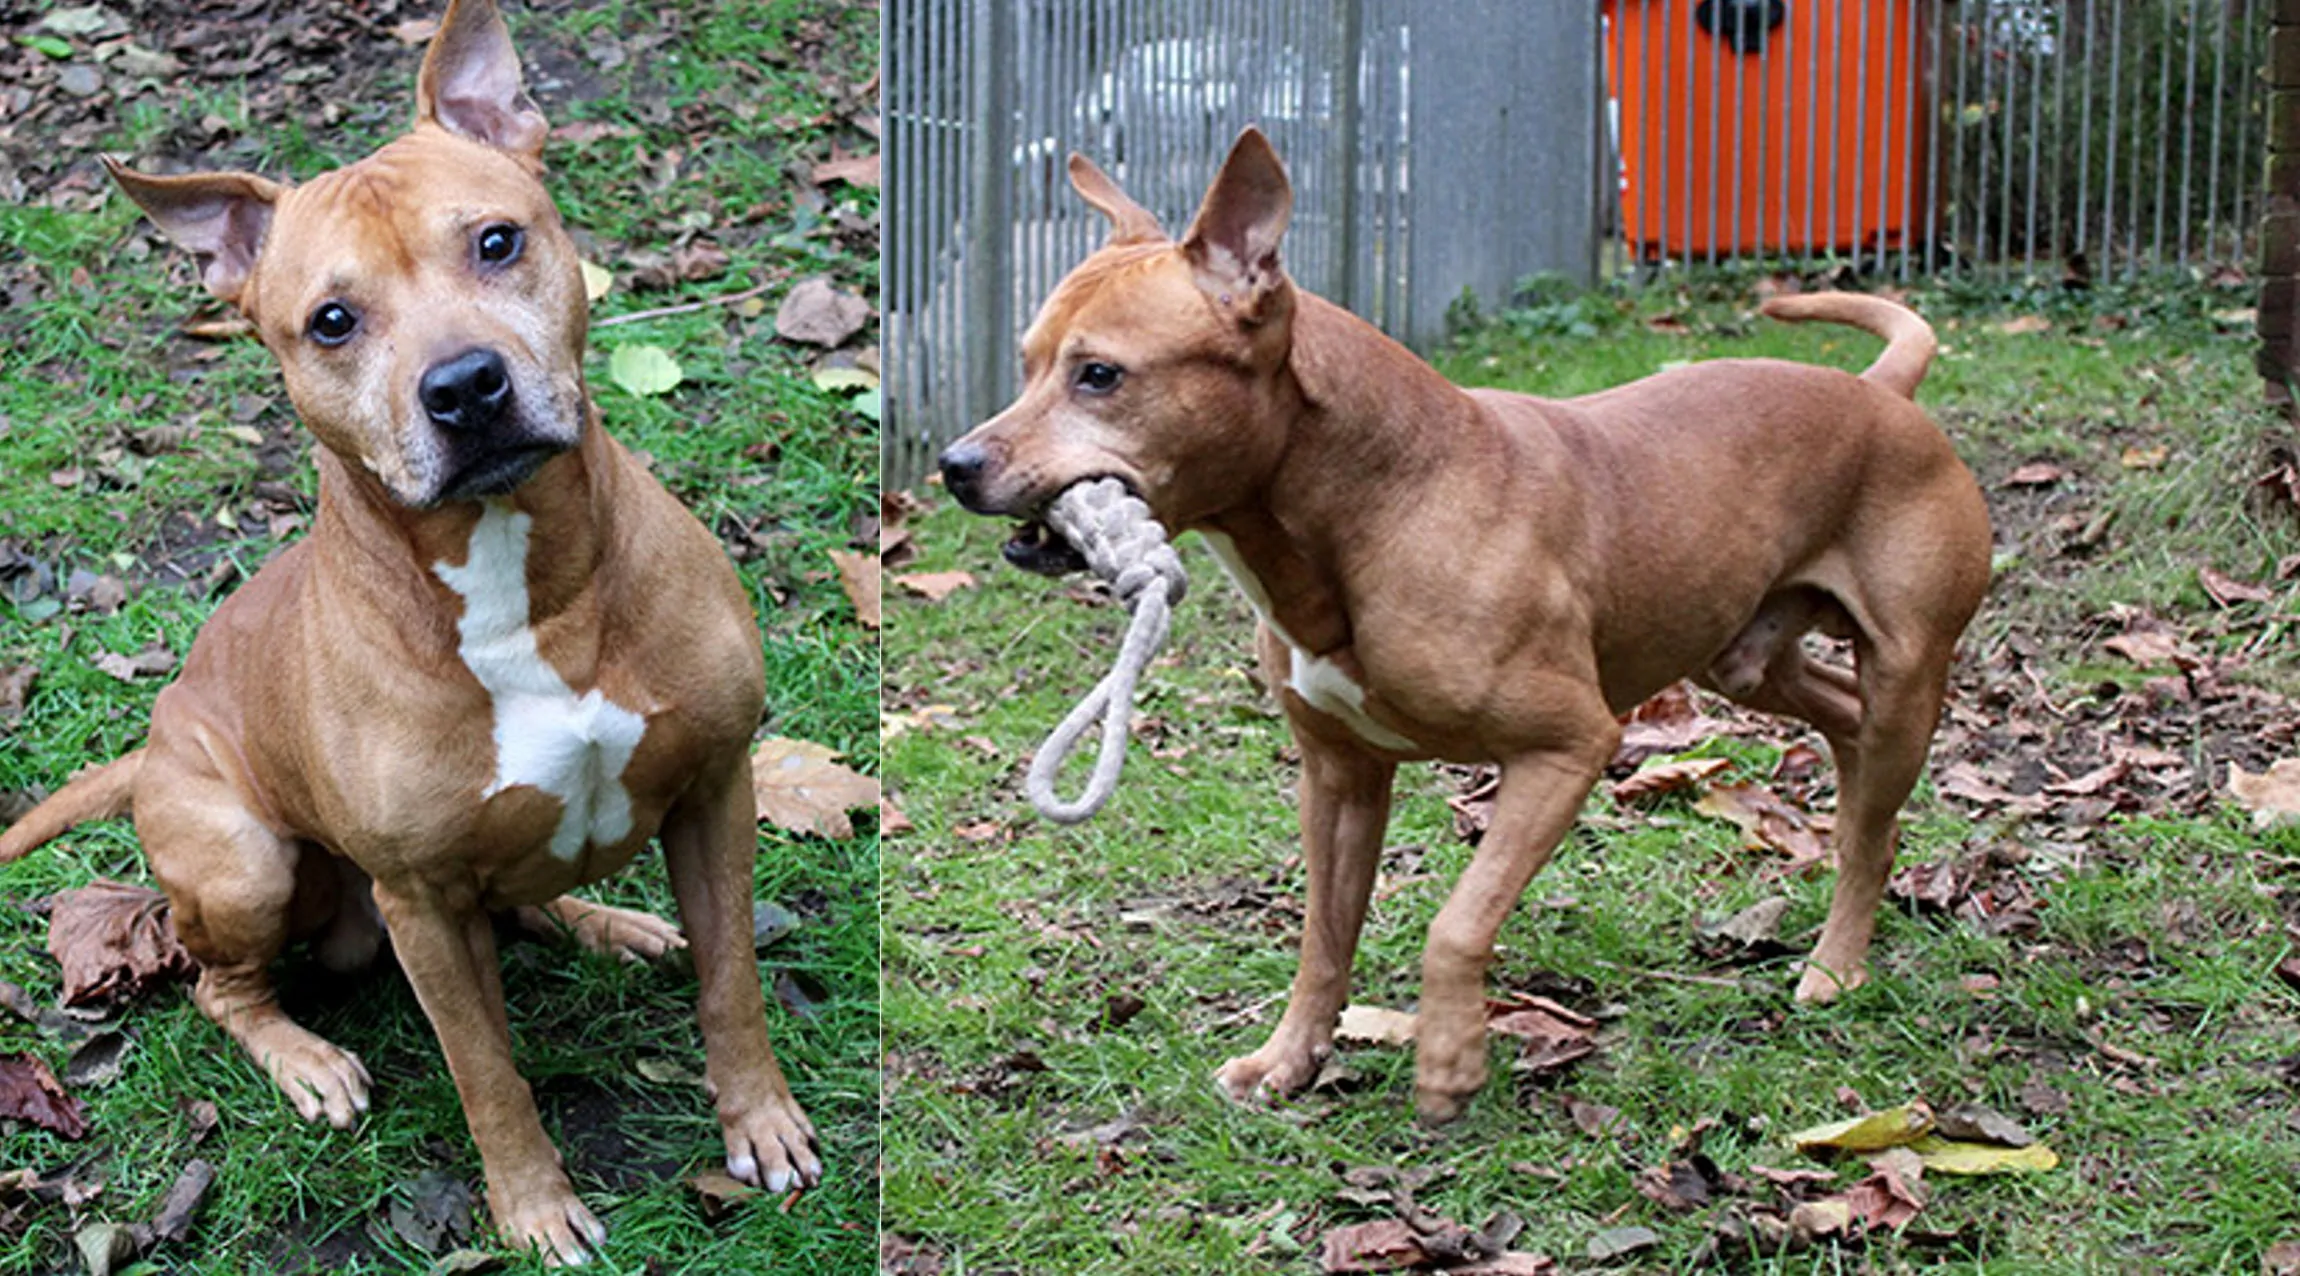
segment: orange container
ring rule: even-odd
[[[1923,79],[1930,33],[1913,0],[1769,0],[1687,0],[1606,0],[1609,59],[1622,171],[1622,225],[1631,253],[1641,260],[1771,252],[1872,251],[1908,246],[1921,222],[1930,96]],[[1757,19],[1738,34],[1726,19],[1735,7]],[[1758,36],[1757,28],[1773,13],[1782,19]]]

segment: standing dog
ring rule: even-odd
[[[1431,1121],[1454,1117],[1486,1077],[1484,977],[1501,923],[1561,840],[1618,745],[1617,714],[1687,676],[1741,703],[1811,722],[1829,741],[1839,773],[1835,898],[1797,996],[1822,1001],[1861,982],[1902,805],[1922,770],[1956,642],[1988,586],[1991,538],[1979,489],[1942,434],[1910,399],[1935,347],[1927,324],[1891,302],[1837,293],[1772,300],[1769,315],[1847,323],[1886,338],[1888,348],[1862,376],[1772,360],[1711,361],[1568,402],[1456,387],[1368,324],[1291,284],[1278,262],[1292,191],[1269,143],[1251,129],[1237,143],[1179,243],[1083,157],[1070,160],[1074,188],[1114,225],[1108,242],[1060,283],[1025,336],[1022,396],[939,458],[946,486],[969,510],[1027,520],[1005,553],[1020,566],[1061,570],[1077,559],[1036,517],[1068,485],[1104,475],[1127,482],[1171,531],[1199,531],[1260,615],[1258,650],[1302,752],[1300,818],[1308,884],[1302,960],[1283,1019],[1266,1045],[1221,1067],[1216,1080],[1235,1099],[1302,1088],[1330,1050],[1379,857],[1397,764],[1423,758],[1500,763],[1494,820],[1427,934],[1417,1059],[1417,1109]],[[1814,660],[1800,642],[1812,630],[1852,640],[1855,672]]]
[[[302,1116],[347,1128],[369,1104],[370,1078],[357,1058],[285,1016],[266,970],[290,940],[309,938],[332,968],[364,965],[386,933],[443,1047],[484,1166],[490,1209],[509,1241],[579,1263],[605,1235],[573,1190],[514,1063],[490,913],[519,910],[531,925],[556,921],[597,950],[647,957],[692,942],[707,1063],[733,1176],[778,1191],[820,1176],[810,1123],[790,1094],[770,1048],[749,922],[757,828],[746,754],[765,694],[755,625],[744,591],[714,539],[598,424],[582,376],[588,312],[575,249],[540,179],[546,124],[523,89],[517,57],[491,0],[456,0],[422,64],[414,130],[371,156],[291,189],[239,172],[156,179],[112,164],[118,185],[197,260],[207,288],[242,311],[280,364],[292,402],[321,444],[316,525],[218,608],[155,707],[146,746],[68,785],[0,838],[0,863],[18,857],[76,822],[128,809],[183,941],[202,966],[194,998],[276,1081]],[[620,869],[659,834],[683,926],[563,896]]]

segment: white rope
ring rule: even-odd
[[[1133,614],[1115,666],[1049,735],[1034,757],[1026,778],[1026,794],[1040,814],[1057,823],[1078,824],[1096,813],[1114,792],[1129,736],[1133,696],[1139,677],[1168,635],[1171,607],[1183,598],[1188,584],[1179,557],[1145,503],[1111,477],[1073,485],[1057,497],[1046,513],[1046,522],[1084,557],[1090,570],[1105,580]],[[1075,801],[1063,801],[1053,788],[1057,772],[1097,717],[1103,722],[1099,751],[1085,790]]]

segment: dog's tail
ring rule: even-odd
[[[1831,291],[1771,297],[1762,303],[1761,312],[1773,318],[1791,322],[1826,321],[1858,328],[1885,339],[1888,346],[1862,374],[1862,378],[1912,399],[1932,360],[1937,344],[1933,329],[1920,316],[1898,303],[1859,293]]]
[[[0,834],[0,864],[13,862],[82,822],[120,816],[129,810],[133,783],[145,753],[140,748],[98,768],[83,772]]]

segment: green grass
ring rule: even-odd
[[[2034,931],[2009,935],[1887,903],[1870,986],[1825,1009],[1793,1008],[1791,957],[1726,969],[1695,953],[1696,926],[1778,893],[1793,901],[1782,937],[1802,955],[1826,910],[1827,877],[1775,882],[1733,833],[1676,800],[1620,811],[1601,794],[1501,934],[1494,986],[1553,990],[1601,1019],[1600,1051],[1559,1079],[1513,1077],[1514,1046],[1494,1044],[1495,1077],[1461,1122],[1432,1133],[1412,1121],[1410,1052],[1358,1045],[1339,1055],[1355,1080],[1270,1109],[1240,1109],[1215,1095],[1209,1074],[1273,1027],[1294,967],[1301,891],[1287,734],[1252,672],[1249,614],[1201,548],[1184,541],[1194,587],[1144,688],[1127,776],[1110,808],[1075,831],[1040,822],[1020,795],[1021,762],[1115,652],[1124,616],[997,564],[1005,527],[944,505],[919,521],[920,570],[970,569],[982,580],[938,605],[890,591],[885,658],[893,797],[918,826],[888,842],[884,947],[887,1045],[885,1227],[960,1273],[1311,1272],[1326,1231],[1389,1212],[1351,1199],[1339,1171],[1367,1164],[1441,1170],[1421,1204],[1473,1228],[1509,1209],[1529,1225],[1517,1244],[1586,1271],[1590,1237],[1621,1223],[1654,1227],[1662,1243],[1609,1271],[2253,1272],[2269,1244],[2300,1236],[2289,1058],[2300,1052],[2294,993],[2274,979],[2300,835],[2252,833],[2232,812],[2133,814],[2088,827],[1974,818],[1923,788],[1908,811],[1903,863],[2002,852],[2043,900]],[[2053,696],[2078,700],[2109,600],[2155,607],[2232,653],[2247,636],[2202,614],[2196,564],[2263,581],[2291,532],[2245,514],[2242,497],[2264,430],[2245,331],[2210,317],[2242,302],[2179,288],[2092,300],[2120,329],[2059,298],[1919,295],[1949,346],[1922,394],[1989,487],[1999,526],[2001,579],[1966,647],[1973,665],[2018,638]],[[1699,1257],[1713,1227],[1748,1199],[1671,1215],[1631,1188],[1699,1122],[1714,1122],[1702,1147],[1725,1170],[1805,1164],[1780,1136],[1847,1113],[1847,1094],[1866,1106],[1975,1099],[2023,1119],[2063,1156],[2060,1170],[2029,1177],[1940,1181],[1911,1235],[1773,1256]],[[1873,340],[1752,318],[1741,287],[1560,302],[1580,313],[1526,312],[1467,336],[1438,361],[1457,380],[1568,395],[1613,384],[1681,359],[1763,353],[1862,367]],[[1423,933],[1469,853],[1452,834],[1445,777],[1408,767],[1356,973],[1355,1002],[1411,1008]],[[2087,561],[2049,553],[2051,521],[2073,503],[2113,512],[2113,533]],[[2003,490],[2004,475],[2035,458],[2072,471],[2059,497]],[[1567,1094],[1621,1110],[1608,1136],[1584,1135],[1562,1109]],[[1766,779],[1778,747],[1731,743],[1735,778]],[[2288,683],[2292,657],[2270,645],[2244,676]],[[2124,447],[2168,446],[2162,469],[2125,469]],[[1998,325],[2044,307],[2051,334],[2006,334]],[[1122,1028],[1104,1024],[1105,1005],[1129,995],[1148,1006]],[[2066,1095],[2063,1114],[2022,1107],[2030,1085]],[[948,706],[938,726],[909,725],[931,705]],[[2096,1042],[2154,1060],[2120,1063]],[[2296,610],[2289,582],[2270,611]]]
[[[180,657],[220,595],[201,583],[218,558],[249,574],[279,546],[250,505],[309,509],[314,474],[273,365],[252,340],[205,347],[176,333],[205,302],[182,255],[162,247],[117,195],[79,205],[0,208],[0,273],[36,285],[0,318],[12,370],[0,389],[0,538],[57,574],[106,571],[130,582],[129,604],[110,618],[0,600],[0,666],[36,663],[40,674],[22,720],[0,728],[0,797],[44,790],[139,741],[160,679],[127,686],[95,670],[93,657],[159,640]],[[709,1099],[685,1075],[701,1069],[693,974],[683,961],[641,970],[535,943],[506,946],[506,982],[519,1058],[580,1191],[611,1227],[605,1271],[866,1270],[877,1208],[877,842],[867,830],[845,842],[764,834],[756,890],[799,914],[800,929],[761,956],[763,977],[797,976],[822,998],[807,1016],[769,1007],[778,1054],[821,1134],[827,1181],[788,1209],[756,1199],[711,1222],[682,1180],[724,1157]],[[157,994],[117,1018],[134,1043],[120,1079],[86,1093],[91,1134],[79,1144],[12,1128],[0,1168],[70,1169],[105,1186],[86,1206],[37,1205],[0,1238],[0,1271],[65,1271],[78,1224],[147,1219],[187,1158],[205,1156],[219,1172],[194,1234],[157,1255],[168,1271],[419,1271],[431,1261],[382,1225],[388,1203],[428,1169],[478,1185],[478,1162],[430,1029],[396,973],[336,982],[289,962],[290,1009],[363,1058],[377,1079],[375,1110],[349,1133],[303,1126],[261,1073],[176,990]],[[876,252],[842,237],[831,211],[874,217],[876,193],[840,189],[820,208],[797,196],[792,167],[827,156],[841,113],[829,86],[866,80],[876,59],[876,8],[823,0],[517,8],[509,16],[528,65],[581,66],[583,82],[541,101],[555,125],[585,119],[628,125],[633,133],[549,148],[549,185],[590,254],[619,273],[624,252],[668,249],[684,231],[707,230],[732,258],[724,277],[663,293],[610,292],[595,319],[822,272],[867,295],[876,287]],[[821,740],[876,771],[877,646],[839,590],[827,553],[848,545],[876,495],[876,429],[842,397],[812,387],[801,354],[772,336],[779,284],[758,308],[723,308],[595,330],[588,372],[607,426],[732,547],[758,610],[770,676],[766,733]],[[412,48],[333,129],[248,122],[241,86],[137,97],[99,145],[149,162],[178,122],[215,111],[248,127],[231,163],[298,177],[356,158],[403,127],[419,53]],[[0,875],[0,976],[52,1002],[58,978],[29,902],[96,877],[148,881],[126,824],[86,828]],[[605,375],[610,352],[635,341],[666,346],[685,367],[687,382],[662,398],[634,399]],[[594,34],[639,35],[662,26],[673,38],[606,72],[576,52]],[[649,855],[598,897],[670,912],[659,859]],[[31,1051],[61,1069],[70,1042],[9,1017],[0,1021],[0,1053]],[[195,1145],[185,1108],[199,1098],[216,1103],[222,1123]],[[140,456],[134,436],[161,426],[183,428],[181,444]],[[68,491],[47,476],[70,468],[87,476]],[[802,65],[784,52],[811,42],[821,56]]]

